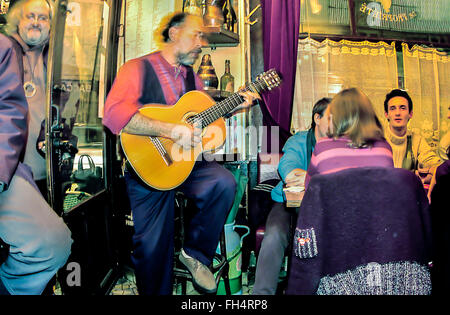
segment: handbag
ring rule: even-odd
[[[70,176],[71,181],[66,183],[64,186],[71,185],[65,192],[63,207],[64,211],[67,211],[85,200],[89,199],[94,194],[100,191],[104,186],[101,167],[96,167],[92,157],[86,154],[82,154],[79,158],[78,163],[78,167]],[[88,160],[88,168],[83,168],[83,160]]]
[[[78,165],[78,169],[73,172],[70,178],[72,182],[78,184],[77,190],[79,191],[86,192],[90,194],[94,194],[101,190],[105,186],[102,177],[102,171],[101,167],[96,167],[94,162],[91,156],[87,154],[83,154],[79,156]],[[87,159],[89,167],[85,169],[83,167],[83,160]]]
[[[84,192],[75,190],[72,185],[72,188],[67,190],[64,198],[63,205],[63,211],[67,211],[83,201],[87,199],[91,196],[89,193]]]

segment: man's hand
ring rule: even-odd
[[[245,88],[241,87],[238,92],[240,96],[241,95],[244,98],[245,102],[241,104],[238,108],[243,109],[241,108],[246,108],[250,107],[253,103],[255,99],[261,99],[261,96],[257,93],[250,91],[244,91],[244,89]]]
[[[300,186],[304,186],[304,183],[306,175],[306,171],[302,169],[298,168],[297,168],[288,173],[288,174],[285,179],[286,187]]]
[[[201,137],[202,129],[199,123],[194,123],[194,125],[184,124],[180,124],[173,126],[170,138],[176,143],[181,146],[185,149],[188,150],[197,145],[202,141]]]

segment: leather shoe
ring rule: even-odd
[[[209,268],[196,259],[186,254],[182,248],[179,257],[180,262],[185,265],[188,270],[192,276],[193,283],[195,288],[199,291],[210,294],[217,292],[217,288],[214,276]]]

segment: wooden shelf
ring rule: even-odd
[[[221,91],[217,89],[206,89],[202,91],[205,92],[215,100],[218,101],[220,101],[234,94],[226,91]]]
[[[238,34],[225,29],[224,27],[207,27],[208,31],[209,31],[207,36],[209,44],[208,47],[233,47],[239,45],[239,36]]]

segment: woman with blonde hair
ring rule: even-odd
[[[356,88],[350,88],[342,91],[333,98],[324,115],[324,119],[328,119],[328,128],[327,137],[318,141],[312,156],[305,180],[305,186],[306,188],[311,177],[316,174],[324,174],[331,173],[350,168],[374,166],[385,167],[394,167],[392,157],[392,151],[390,146],[385,139],[381,124],[376,115],[370,100],[363,92]]]
[[[394,167],[391,147],[384,137],[380,123],[367,96],[355,87],[342,91],[334,97],[325,114],[329,121],[328,136],[319,140],[316,144],[307,173],[307,189],[299,209],[292,245],[293,250],[286,294],[291,295],[311,294],[324,295],[429,295],[432,289],[429,262],[433,259],[431,251],[432,239],[429,205],[420,179],[410,171]],[[372,278],[375,269],[377,276]]]

